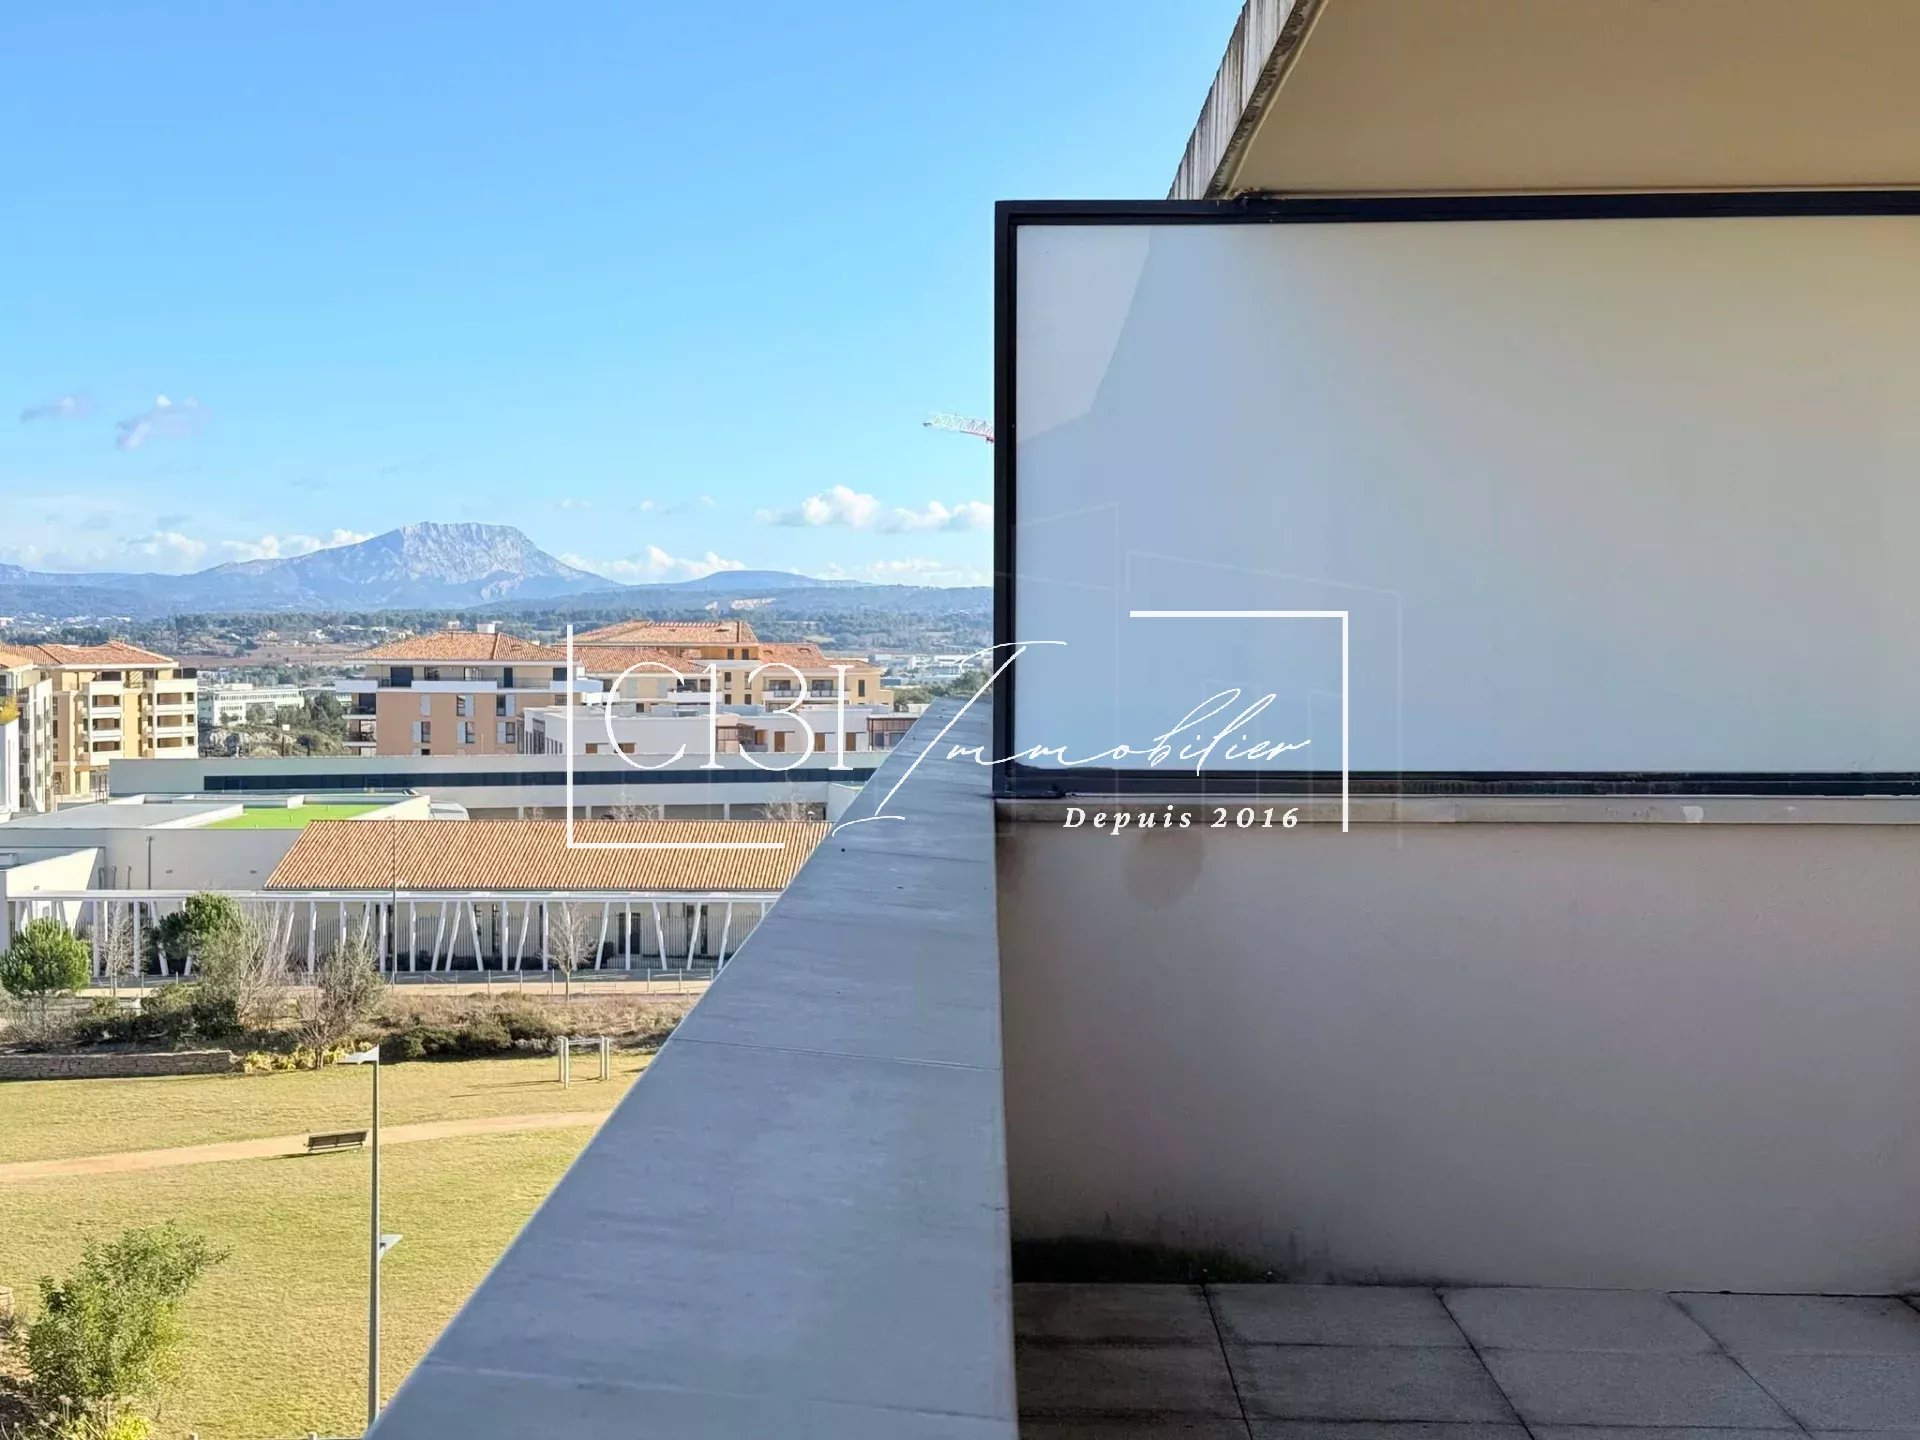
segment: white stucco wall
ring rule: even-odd
[[[1010,1169],[1015,1239],[1111,1239],[1226,1251],[1303,1278],[1800,1291],[1920,1289],[1920,828],[1874,824],[1416,824],[1108,836],[1037,821],[1004,826],[998,860]]]
[[[98,862],[99,850],[91,848],[78,848],[34,858],[22,856],[18,863],[0,868],[0,950],[11,942],[14,923],[24,924],[33,919],[52,916],[72,928],[79,923],[84,906],[82,902],[36,901],[35,892],[69,892],[86,888]],[[16,911],[12,901],[23,901]]]

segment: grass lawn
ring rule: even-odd
[[[244,1076],[197,1076],[144,1079],[17,1081],[0,1083],[0,1162],[59,1158],[321,1131],[364,1128],[369,1118],[370,1079],[364,1067],[330,1067],[324,1070]],[[646,1055],[614,1051],[612,1081],[597,1081],[597,1058],[575,1056],[573,1086],[563,1089],[557,1081],[557,1061],[551,1057],[401,1063],[382,1067],[382,1124],[574,1110],[599,1113],[610,1109],[649,1061]],[[0,1186],[0,1203],[12,1193]]]
[[[342,1153],[0,1185],[0,1284],[13,1287],[23,1313],[37,1305],[37,1277],[69,1268],[87,1239],[112,1237],[126,1227],[176,1219],[232,1251],[209,1275],[185,1306],[189,1347],[184,1380],[161,1414],[160,1436],[172,1440],[194,1431],[204,1440],[359,1434],[364,1416],[368,1157],[362,1153]],[[382,1263],[383,1389],[390,1395],[588,1139],[583,1128],[415,1143],[382,1155],[383,1228],[405,1237]],[[412,1104],[454,1104],[455,1073],[491,1064],[522,1065],[510,1061],[396,1066],[389,1074],[397,1098],[416,1074]],[[273,1101],[242,1099],[322,1074],[214,1082],[254,1115],[271,1114]],[[0,1085],[7,1144],[19,1146],[13,1110],[23,1093],[44,1090],[76,1095],[88,1082]],[[555,1084],[538,1104],[551,1110],[563,1094],[582,1099],[615,1089],[581,1084],[564,1093]],[[347,1071],[341,1092],[314,1093],[335,1107],[349,1091],[364,1097],[365,1077]],[[301,1128],[272,1119],[242,1127],[250,1134]],[[164,1142],[146,1127],[122,1137],[146,1147]],[[149,1082],[104,1083],[130,1089]]]
[[[311,803],[296,807],[277,806],[247,808],[239,815],[216,821],[202,827],[209,830],[228,829],[275,829],[302,828],[316,820],[338,820],[351,819],[379,808],[378,804],[360,803]]]

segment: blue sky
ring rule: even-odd
[[[545,548],[622,580],[677,578],[725,563],[927,583],[981,582],[989,566],[990,450],[978,441],[921,429],[928,411],[991,412],[991,203],[999,197],[1163,195],[1239,8],[1236,0],[1008,0],[735,6],[589,0],[557,7],[499,3],[18,0],[0,20],[0,132],[10,137],[0,272],[0,560],[47,569],[186,570],[436,519],[516,524]]]

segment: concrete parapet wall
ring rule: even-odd
[[[1003,827],[999,872],[1009,1167],[1014,1239],[1107,1241],[1226,1253],[1297,1279],[1772,1291],[1895,1292],[1920,1286],[1920,884],[1920,829],[1911,824],[1714,823],[1690,824],[1527,823],[1302,825],[1298,829],[1097,833],[1035,818]]]

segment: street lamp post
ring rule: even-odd
[[[379,1096],[380,1058],[378,1045],[341,1057],[341,1064],[368,1064],[372,1066],[372,1090],[370,1216],[368,1327],[367,1427],[371,1428],[377,1417],[379,1405],[379,1369],[380,1347],[379,1314],[379,1268],[382,1255],[401,1239],[399,1235],[383,1236],[380,1223],[379,1152]]]

